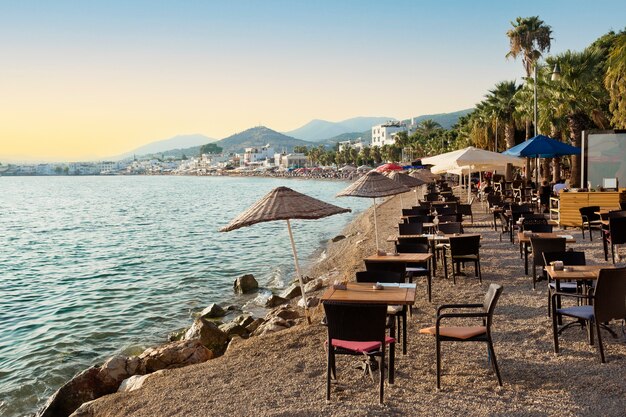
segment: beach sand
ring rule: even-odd
[[[418,282],[418,294],[413,316],[409,318],[408,354],[396,353],[396,380],[394,385],[385,385],[385,405],[378,405],[378,385],[353,366],[355,358],[339,356],[337,366],[339,381],[333,385],[330,403],[325,400],[326,359],[323,345],[327,329],[319,324],[323,307],[316,308],[313,326],[300,325],[279,333],[237,341],[224,356],[201,364],[163,372],[148,379],[142,388],[131,392],[109,395],[82,407],[81,416],[107,417],[120,416],[301,416],[324,415],[343,416],[366,415],[496,415],[623,416],[626,412],[626,345],[621,328],[615,325],[621,340],[605,336],[606,364],[599,363],[596,347],[587,345],[585,331],[577,327],[567,330],[561,338],[561,355],[553,354],[551,319],[547,315],[547,294],[545,281],[540,283],[533,292],[531,276],[525,276],[517,244],[511,244],[505,235],[501,243],[492,227],[475,227],[465,231],[482,233],[481,259],[483,284],[478,283],[471,266],[467,267],[468,276],[457,278],[456,286],[444,278],[440,267],[433,281],[433,301],[427,303],[424,280]],[[441,391],[435,389],[435,345],[433,337],[418,334],[419,329],[433,324],[437,305],[445,303],[481,302],[490,282],[502,284],[505,289],[496,309],[493,328],[494,343],[504,385],[501,389],[487,361],[487,352],[485,343],[442,343],[443,370]],[[328,245],[326,258],[307,272],[309,276],[318,276],[337,270],[339,276],[353,277],[355,271],[363,269],[362,258],[375,252],[371,209],[361,215],[342,232],[347,238]],[[400,212],[400,198],[388,199],[378,210],[381,245],[390,250],[386,237],[394,233]],[[575,236],[577,243],[568,246],[585,252],[589,263],[604,263],[601,238],[582,241],[580,230],[568,229],[566,233]],[[477,202],[473,207],[475,222],[492,220]]]

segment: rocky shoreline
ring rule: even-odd
[[[626,384],[623,373],[626,356],[626,339],[606,339],[607,364],[599,364],[594,346],[587,345],[585,331],[573,329],[562,334],[562,354],[553,355],[551,319],[547,317],[545,283],[532,292],[530,278],[524,274],[517,246],[504,239],[487,223],[491,217],[475,202],[473,231],[482,234],[481,253],[482,285],[470,274],[454,283],[438,274],[433,280],[433,303],[426,301],[424,283],[418,283],[418,292],[412,318],[408,322],[408,355],[396,354],[396,383],[385,388],[385,405],[378,405],[376,384],[352,367],[351,358],[337,363],[339,380],[332,386],[332,402],[324,401],[326,362],[324,350],[326,328],[319,323],[324,313],[320,307],[313,308],[313,325],[303,325],[302,309],[297,306],[298,297],[274,311],[274,317],[267,317],[279,331],[258,333],[249,339],[233,336],[222,356],[182,368],[164,369],[128,380],[116,392],[83,404],[72,415],[76,417],[126,417],[242,415],[266,416],[357,415],[384,416],[422,415],[497,415],[622,416],[626,405]],[[444,345],[442,390],[435,389],[434,343],[431,337],[419,335],[418,329],[432,325],[437,306],[446,303],[481,301],[490,282],[500,283],[505,287],[494,317],[494,342],[504,386],[499,388],[487,361],[484,345],[469,343]],[[322,286],[311,295],[318,297],[326,284],[341,278],[352,278],[355,271],[362,269],[362,258],[374,252],[372,209],[358,215],[334,242],[328,242],[325,257],[306,271],[308,275],[320,279]],[[400,212],[399,198],[391,198],[378,207],[378,225],[383,249],[392,249],[384,237],[393,232]],[[567,229],[577,242],[573,247],[586,253],[588,264],[604,263],[601,242],[583,240],[579,230]]]

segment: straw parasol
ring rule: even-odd
[[[307,322],[311,323],[302,275],[300,269],[297,253],[290,223],[290,219],[317,219],[351,211],[350,209],[342,208],[322,201],[295,191],[287,187],[278,187],[271,191],[244,212],[235,218],[226,226],[220,229],[220,232],[226,232],[258,223],[279,220],[286,220],[297,276],[300,284]]]
[[[419,178],[412,177],[407,174],[396,171],[393,171],[386,174],[389,178],[409,188],[414,188],[416,199],[416,204],[418,204],[417,187],[418,187],[428,182]],[[405,207],[404,206],[402,198],[402,194],[400,194],[401,204],[401,208]]]
[[[426,169],[419,169],[411,172],[409,175],[414,178],[420,179],[427,182],[428,183],[433,181],[439,176],[435,174],[433,174],[430,170]]]
[[[375,234],[377,253],[379,250],[376,209],[376,198],[394,195],[410,191],[410,189],[403,185],[390,179],[383,175],[375,171],[370,171],[336,195],[340,197],[346,196],[357,197],[373,198]]]

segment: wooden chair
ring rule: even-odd
[[[429,334],[435,336],[436,346],[436,358],[437,376],[436,383],[437,389],[440,389],[441,363],[441,349],[440,344],[445,341],[466,342],[485,342],[488,346],[489,359],[496,374],[499,386],[503,386],[492,341],[491,330],[493,315],[497,302],[503,290],[502,286],[491,283],[482,304],[450,304],[440,306],[437,311],[436,322],[435,327],[424,328],[420,330],[420,334]],[[482,325],[478,326],[448,327],[442,325],[442,321],[453,318],[478,318],[482,319]],[[444,312],[452,309],[457,310],[456,312]]]

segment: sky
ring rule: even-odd
[[[608,31],[626,28],[626,0],[459,1],[376,1],[318,0],[160,1],[0,0],[0,160],[91,160],[121,154],[151,142],[183,134],[200,134],[219,139],[260,124],[278,131],[291,131],[314,119],[337,121],[359,116],[401,118],[473,108],[497,82],[516,79],[520,83],[524,74],[521,60],[506,60],[509,44],[506,33],[515,17],[537,15],[554,29],[551,53],[582,49]]]

